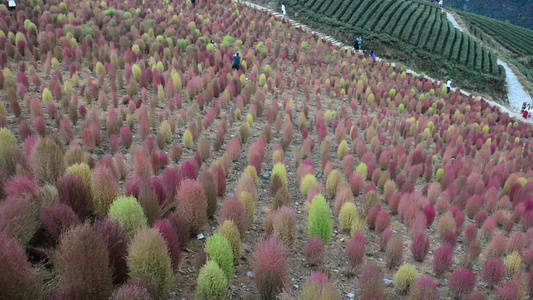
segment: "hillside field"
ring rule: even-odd
[[[182,1],[178,0],[128,1],[33,0],[19,3],[15,13],[0,6],[0,287],[0,299],[145,299],[296,299],[300,300],[363,299],[524,299],[533,296],[533,166],[532,124],[514,120],[476,95],[464,97],[459,90],[448,93],[442,82],[409,75],[399,62],[395,66],[339,48],[319,36],[296,28],[285,20],[229,0]],[[472,56],[492,65],[489,54],[462,36]],[[399,35],[413,38],[416,27],[410,19]],[[416,35],[418,40],[432,38],[426,25]],[[416,6],[431,13],[425,22],[441,20],[429,7]],[[239,70],[231,69],[235,52],[242,56]]]

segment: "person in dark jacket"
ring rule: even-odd
[[[238,71],[239,71],[240,67],[240,63],[241,57],[240,57],[238,52],[236,53],[235,53],[232,59],[233,59],[232,70],[235,69]]]
[[[195,8],[195,4],[196,0],[191,0],[191,2],[193,6],[193,8]]]

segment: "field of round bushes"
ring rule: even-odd
[[[401,65],[392,66],[333,46],[330,42],[271,15],[228,0],[197,0],[195,6],[182,0],[129,1],[21,0],[13,13],[0,4],[0,299],[112,299],[116,300],[173,299],[292,299],[305,300],[356,299],[527,299],[533,295],[533,161],[532,125],[513,120],[477,96],[465,97],[458,91],[447,94],[444,84],[407,74]],[[242,58],[240,70],[232,70],[232,56],[237,51]]]

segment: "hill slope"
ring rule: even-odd
[[[461,10],[481,15],[503,21],[507,21],[512,24],[526,28],[533,29],[533,1],[529,0],[497,0],[493,1],[479,0],[446,0],[446,5],[448,5]]]
[[[505,73],[496,63],[496,57],[472,38],[453,27],[442,11],[432,4],[423,1],[365,0],[343,0],[339,1],[319,0],[286,0],[286,4],[301,15],[317,23],[321,26],[328,25],[336,30],[340,30],[352,34],[364,34],[365,41],[374,40],[384,43],[404,52],[406,56],[412,56],[414,52],[417,56],[410,59],[416,63],[420,60],[424,60],[426,69],[441,77],[462,77],[475,78],[475,82],[464,83],[471,88],[484,89],[487,82],[501,80]],[[393,59],[402,59],[393,55]]]

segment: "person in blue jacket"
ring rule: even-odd
[[[374,59],[375,58],[375,54],[374,51],[371,51],[370,57]]]
[[[239,71],[240,67],[240,63],[241,57],[240,57],[238,52],[236,53],[235,53],[232,59],[233,59],[232,70],[235,69],[238,71]]]

